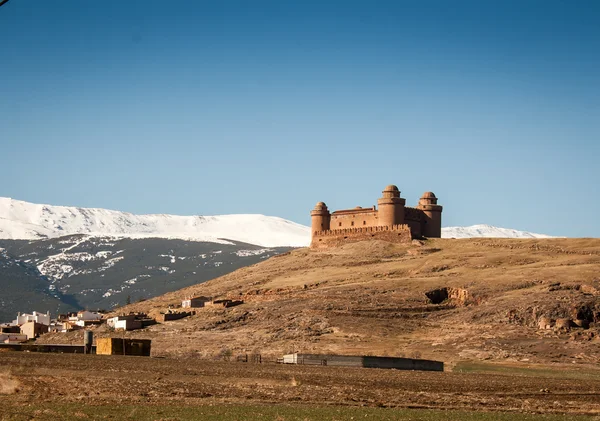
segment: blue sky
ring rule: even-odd
[[[397,184],[410,205],[415,205],[422,191],[434,190],[444,207],[443,226],[483,223],[555,235],[599,237],[600,79],[600,2],[596,1],[325,1],[152,1],[11,0],[0,8],[0,195],[33,202],[116,209],[137,213],[203,214],[264,213],[310,224],[309,210],[321,199],[332,209],[374,205],[385,184]]]

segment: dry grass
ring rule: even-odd
[[[12,376],[8,369],[3,369],[0,373],[0,395],[11,395],[18,392],[20,384],[18,380]]]

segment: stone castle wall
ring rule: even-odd
[[[331,215],[330,226],[333,230],[352,228],[369,227],[378,225],[378,214],[377,210],[369,209],[360,209],[362,210],[344,211],[339,211],[335,212]]]
[[[405,223],[410,226],[411,232],[414,237],[420,237],[422,234],[422,228],[423,212],[419,209],[411,207],[405,207],[404,210],[405,219]]]
[[[336,247],[348,243],[375,239],[398,243],[410,242],[412,239],[411,230],[409,226],[405,224],[400,225],[384,226],[378,226],[338,229],[314,232],[312,237],[311,248],[321,248]]]

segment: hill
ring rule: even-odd
[[[3,291],[0,321],[11,321],[17,312],[49,311],[53,314],[81,309],[108,309],[125,304],[129,300],[145,299],[205,281],[296,247],[307,246],[310,241],[310,228],[279,218],[259,215],[185,216],[163,215],[139,215],[109,210],[34,204],[7,198],[0,198],[0,279],[6,287]],[[543,235],[483,225],[468,226],[443,228],[443,236],[459,238],[470,237],[508,237],[523,238],[544,237]]]
[[[329,250],[297,249],[210,281],[125,307],[118,311],[142,311],[156,316],[189,294],[244,299],[244,304],[236,307],[199,309],[196,315],[182,320],[161,324],[127,335],[152,338],[154,352],[159,355],[204,356],[257,352],[270,357],[293,351],[402,356],[418,356],[450,362],[465,359],[543,362],[596,362],[600,356],[597,324],[600,318],[600,239],[468,239],[458,240],[436,239],[404,245],[376,242],[355,243]],[[585,327],[539,329],[541,324],[551,324],[546,318],[556,320],[564,318]],[[78,334],[71,334],[68,340],[80,341]],[[56,341],[60,338],[49,336],[43,340]],[[96,334],[109,334],[101,329]]]

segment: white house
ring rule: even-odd
[[[50,312],[44,313],[33,311],[32,314],[22,313],[24,314],[18,313],[17,319],[13,321],[13,325],[22,325],[30,321],[48,326],[50,325]]]
[[[89,321],[98,321],[102,319],[102,315],[101,314],[97,312],[93,312],[85,310],[77,312],[77,318],[78,320]]]
[[[186,299],[182,300],[182,308],[200,308],[205,307],[206,303],[210,302],[211,298],[203,296],[198,296],[196,297],[187,297]]]
[[[115,329],[129,330],[133,330],[142,328],[142,323],[140,320],[136,320],[136,315],[128,315],[126,316],[117,316],[107,319],[107,325]]]
[[[49,332],[54,333],[59,332],[63,332],[66,330],[62,330],[65,328],[63,323],[57,321],[53,321],[49,326]]]
[[[71,314],[68,318],[68,322],[72,325],[76,325],[82,327],[88,326],[90,324],[95,324],[95,322],[99,322],[102,320],[102,316],[99,312],[94,312],[83,310],[76,313]]]

